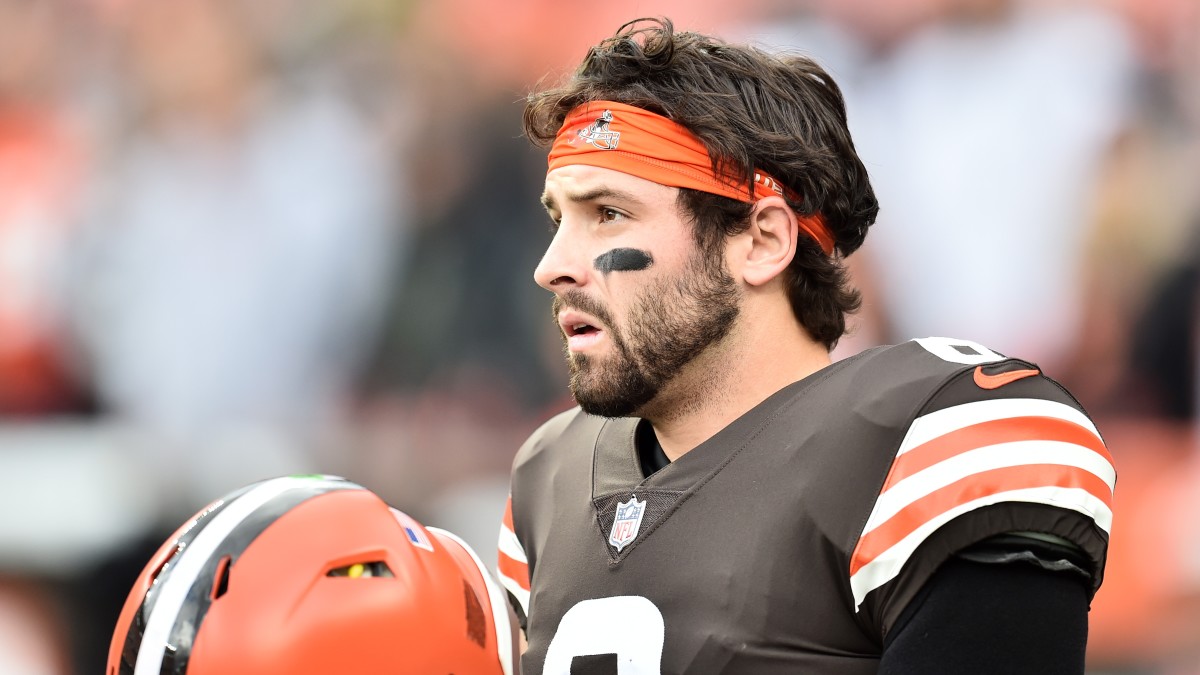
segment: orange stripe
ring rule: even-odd
[[[1115,462],[1103,444],[1092,432],[1074,422],[1048,417],[1028,416],[987,421],[956,430],[930,440],[897,457],[882,489],[881,494],[905,478],[947,459],[978,448],[1000,443],[1033,440],[1057,441],[1075,444],[1093,450],[1111,464]]]
[[[927,522],[951,509],[968,502],[997,493],[1020,489],[1042,487],[1082,488],[1112,508],[1111,490],[1104,480],[1080,467],[1048,464],[1044,465],[1024,465],[994,469],[970,475],[935,491],[915,501],[902,509],[886,522],[861,537],[852,555],[850,570],[851,575],[886,551]]]
[[[529,590],[530,584],[527,564],[512,558],[500,550],[498,556],[497,570],[506,576],[515,581],[525,590]],[[503,520],[504,527],[515,533],[512,514],[512,499],[510,494],[506,502]]]
[[[528,569],[528,564],[519,562],[502,552],[498,554],[498,572],[511,579],[517,582],[520,587],[527,591],[530,589],[530,583]]]

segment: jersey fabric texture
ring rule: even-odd
[[[603,419],[572,409],[545,423],[519,450],[514,465],[509,503],[501,530],[498,571],[526,630],[529,648],[522,660],[522,673],[618,672],[655,673],[875,673],[890,628],[942,563],[961,549],[1003,533],[1025,533],[1071,543],[1081,550],[1089,568],[1091,596],[1102,582],[1116,472],[1098,431],[1074,397],[1030,363],[1007,358],[969,341],[928,338],[868,351],[837,362],[779,391],[697,447],[648,477],[643,474],[635,444],[640,419]]]

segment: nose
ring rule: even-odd
[[[569,228],[564,224],[556,232],[534,272],[534,279],[540,286],[553,292],[560,292],[586,283],[588,271],[585,258],[569,233]]]

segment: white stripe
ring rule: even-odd
[[[512,675],[513,669],[512,657],[513,631],[507,609],[507,600],[503,596],[503,591],[499,588],[485,565],[475,552],[463,539],[448,531],[434,527],[425,528],[459,544],[470,556],[481,574],[488,593],[489,602],[496,631],[498,654],[504,675]]]
[[[1092,422],[1079,410],[1063,403],[1041,399],[991,399],[946,408],[917,418],[910,427],[896,455],[900,455],[942,435],[976,424],[993,420],[1027,416],[1055,418],[1074,423],[1089,431],[1102,441],[1100,434]]]
[[[524,589],[517,581],[498,571],[497,576],[503,587],[517,600],[521,607],[523,614],[528,618],[529,612],[530,591]]]
[[[1080,488],[1039,487],[992,494],[958,506],[930,520],[856,572],[850,579],[856,613],[867,594],[896,577],[913,552],[931,534],[944,524],[964,513],[982,507],[1003,502],[1019,502],[1040,503],[1072,510],[1090,516],[1100,528],[1107,532],[1111,530],[1112,512],[1104,502]]]
[[[1095,475],[1107,484],[1111,493],[1115,486],[1116,470],[1109,461],[1091,449],[1071,443],[1056,441],[1032,440],[1003,443],[982,447],[959,454],[936,463],[900,481],[879,496],[863,530],[864,535],[886,522],[902,509],[939,489],[971,475],[995,469],[1025,465],[1050,464],[1078,467]]]
[[[526,554],[515,533],[506,526],[502,524],[500,530],[498,544],[499,551],[512,559],[524,564],[528,562]]]
[[[159,597],[149,617],[137,658],[134,675],[159,675],[171,631],[189,592],[205,564],[233,530],[262,505],[290,490],[302,488],[345,487],[350,484],[344,481],[327,481],[310,478],[286,477],[267,481],[228,503],[179,555],[175,568],[159,592]]]

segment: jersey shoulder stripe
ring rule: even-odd
[[[1113,493],[1116,475],[1112,459],[1094,425],[1082,412],[1066,404],[1042,398],[984,400],[961,404],[918,417],[908,429],[851,556],[850,577],[856,610],[869,592],[895,578],[918,546],[942,525],[971,510],[1003,502],[1024,502],[1046,504],[1079,512],[1091,518],[1105,533],[1111,529]]]
[[[503,519],[500,529],[498,547],[497,576],[502,585],[520,605],[523,615],[528,616],[528,609],[530,593],[530,582],[527,555],[515,533],[512,514],[512,499],[510,495],[507,501]]]

